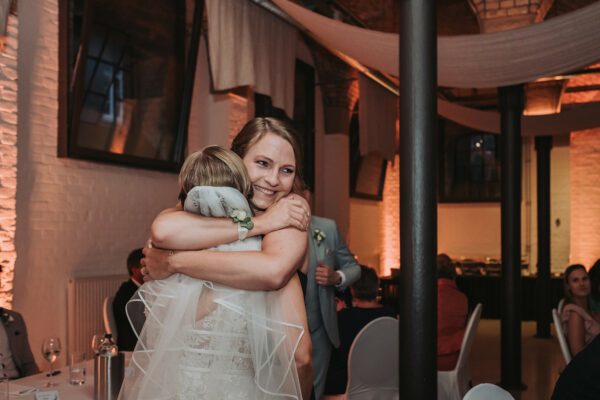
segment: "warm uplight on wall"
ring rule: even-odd
[[[16,202],[17,172],[17,87],[17,49],[18,21],[17,17],[11,14],[8,19],[7,30],[7,44],[4,51],[0,53],[0,68],[3,72],[0,76],[0,85],[2,89],[3,104],[0,110],[0,117],[3,121],[0,142],[1,147],[0,152],[0,263],[2,267],[0,274],[0,307],[11,308],[13,297],[13,288],[14,268],[17,255],[15,250]]]
[[[571,132],[570,139],[570,183],[571,187],[570,224],[570,263],[581,263],[589,269],[600,256],[600,193],[598,189],[600,185],[600,128],[590,129],[590,130]]]
[[[532,82],[525,85],[525,108],[522,115],[534,116],[532,115],[545,115],[559,113],[561,110],[561,99],[564,93],[568,79],[555,78],[552,78],[541,81]]]
[[[399,189],[399,156],[395,155],[394,163],[389,162],[386,170],[385,185],[384,184],[382,207],[383,207],[382,236],[382,241],[380,267],[380,275],[384,276],[391,275],[391,268],[399,268],[400,260],[400,231],[399,200],[400,196]]]

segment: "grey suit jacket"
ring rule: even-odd
[[[344,239],[338,231],[335,221],[312,215],[309,236],[309,246],[310,250],[307,280],[306,304],[309,330],[313,332],[323,325],[331,342],[335,347],[339,347],[339,339],[336,308],[334,296],[335,286],[319,286],[315,280],[315,272],[318,265],[318,260],[335,269],[343,271],[346,279],[343,285],[336,288],[342,291],[360,278],[360,267],[354,256],[350,251]],[[319,244],[314,236],[315,228],[325,232],[326,236]]]
[[[21,315],[17,312],[10,310],[0,308],[0,314],[5,312],[14,319],[11,321],[3,321],[1,322],[4,326],[8,339],[14,362],[21,377],[27,376],[40,372],[36,364],[29,345],[26,327],[25,323]]]

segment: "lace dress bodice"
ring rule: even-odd
[[[254,374],[251,350],[248,338],[247,322],[236,313],[222,306],[218,306],[213,312],[196,323],[196,327],[184,333],[184,341],[186,349],[182,354],[181,362],[179,366],[180,373],[178,386],[180,391],[178,399],[204,399],[215,398],[215,390],[227,389],[218,393],[220,399],[231,400],[257,398],[256,387],[253,380]]]

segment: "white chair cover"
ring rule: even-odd
[[[554,322],[556,333],[564,359],[566,364],[569,364],[572,358],[566,337],[564,333],[561,320],[557,309],[553,307],[552,312],[553,322]],[[563,306],[559,301],[559,307]]]
[[[114,317],[113,308],[114,296],[107,296],[103,302],[103,318],[104,326],[106,333],[111,333],[115,341],[117,340],[117,331],[116,322]]]
[[[509,392],[498,386],[493,384],[487,383],[484,383],[477,385],[468,391],[462,400],[514,400],[514,398]]]
[[[438,400],[460,400],[469,389],[470,374],[469,359],[470,353],[481,315],[482,304],[478,303],[475,308],[469,319],[463,339],[459,356],[457,363],[454,369],[450,371],[438,371],[437,375],[438,395]]]
[[[561,298],[558,303],[557,308],[557,310],[560,317],[560,314],[562,314],[563,306],[564,308],[565,299],[563,298]]]
[[[346,392],[346,400],[399,400],[398,359],[398,345],[399,325],[398,320],[390,317],[381,317],[370,322],[357,335],[349,351],[348,368],[348,382]]]

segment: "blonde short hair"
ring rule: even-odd
[[[183,165],[180,171],[179,178],[180,191],[179,200],[184,203],[188,193],[194,186],[203,186],[232,187],[238,190],[247,198],[252,197],[252,185],[243,161],[237,154],[232,151],[219,146],[209,146],[188,156]]]

